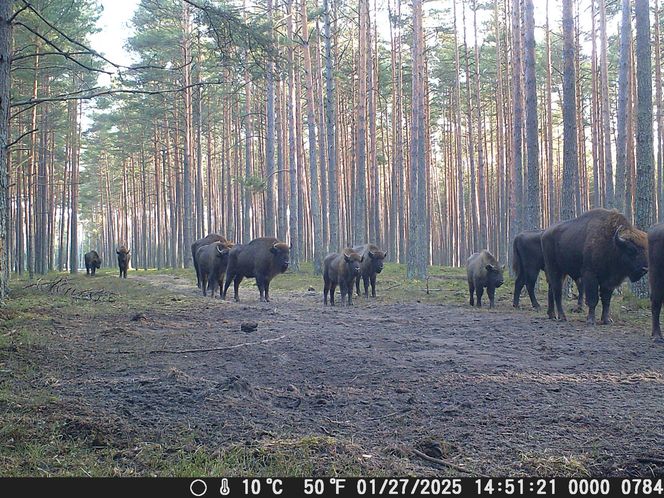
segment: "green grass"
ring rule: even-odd
[[[34,283],[25,278],[12,278],[11,293],[0,312],[0,476],[109,476],[286,475],[295,476],[318,475],[359,475],[367,472],[368,461],[352,443],[331,438],[311,437],[284,440],[270,439],[256,441],[251,444],[216,448],[205,447],[193,440],[175,436],[164,442],[113,440],[111,429],[68,430],[69,424],[88,423],[78,414],[69,413],[49,387],[48,374],[40,363],[52,334],[57,333],[59,319],[78,319],[83,324],[99,318],[110,320],[153,310],[173,312],[205,303],[196,293],[177,293],[137,277],[167,275],[195,290],[195,275],[191,269],[130,271],[127,280],[118,278],[116,269],[103,269],[94,277],[54,273],[41,277],[43,283],[66,277],[68,286],[78,291],[103,289],[110,302],[99,303],[29,286]],[[427,281],[406,279],[406,266],[390,263],[378,277],[378,302],[416,302],[468,306],[468,289],[463,268],[430,267]],[[627,285],[623,285],[623,292],[614,296],[611,313],[617,323],[647,328],[649,319],[649,303],[632,295]],[[274,297],[280,292],[307,292],[312,287],[322,294],[322,277],[314,275],[311,263],[303,263],[299,272],[290,271],[275,278],[271,290]],[[583,456],[565,458],[551,455],[523,455],[525,467],[565,474],[585,475],[586,471]],[[511,306],[513,282],[506,274],[506,283],[496,292],[498,312],[514,312]],[[539,301],[546,307],[546,283],[540,275]],[[521,313],[532,313],[528,297],[523,296]],[[388,472],[372,463],[371,473]],[[252,279],[243,284],[245,291],[254,285]],[[570,319],[581,320],[585,315],[569,315]],[[573,301],[567,300],[565,306],[569,309]],[[355,301],[362,307],[364,298]],[[537,316],[546,316],[543,309]]]

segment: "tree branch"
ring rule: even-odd
[[[6,144],[5,149],[8,149],[19,142],[20,142],[20,140],[26,136],[36,132],[40,129],[36,128],[35,128],[34,129],[27,131],[22,134],[16,139],[7,145]]]

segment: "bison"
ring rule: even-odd
[[[130,254],[130,250],[126,249],[125,246],[121,246],[116,250],[118,260],[118,264],[120,272],[120,278],[127,278],[127,272],[129,265],[131,255]]]
[[[501,286],[504,282],[503,275],[504,265],[500,265],[495,257],[487,250],[482,250],[481,252],[472,254],[468,259],[466,264],[471,306],[475,306],[474,297],[475,292],[477,295],[477,307],[481,307],[481,301],[484,290],[486,287],[490,302],[490,308],[494,308],[495,304],[495,289]]]
[[[549,289],[548,300],[548,317],[555,320],[557,310],[557,317],[561,320],[567,320],[562,305],[562,282],[565,274],[576,280],[581,278],[588,308],[587,322],[595,325],[595,309],[601,296],[602,306],[601,324],[610,324],[610,303],[613,291],[617,287],[628,277],[635,283],[648,272],[647,249],[648,241],[645,233],[633,227],[629,221],[618,211],[599,208],[588,211],[576,218],[558,223],[545,230],[542,236],[542,246]]]
[[[192,256],[193,262],[197,277],[197,287],[201,288],[201,282],[199,274],[199,269],[197,255],[198,249],[203,246],[211,244],[214,242],[222,242],[226,243],[228,242],[225,237],[214,233],[212,233],[203,238],[196,240],[191,246]]]
[[[652,320],[652,336],[659,342],[663,341],[660,325],[660,314],[664,298],[664,222],[651,228],[648,232],[649,279]]]
[[[329,254],[324,260],[323,267],[324,289],[324,304],[327,305],[328,297],[328,292],[330,297],[330,305],[335,306],[334,297],[336,286],[339,284],[342,304],[345,304],[347,294],[347,304],[352,306],[353,283],[361,274],[361,265],[364,259],[361,255],[354,251],[354,249],[348,248],[340,254],[336,253]]]
[[[353,251],[360,255],[362,258],[360,273],[356,278],[355,282],[356,292],[359,297],[360,293],[360,278],[362,278],[364,285],[364,291],[365,297],[368,297],[369,282],[371,284],[372,292],[372,297],[376,297],[376,278],[377,274],[382,272],[383,268],[383,263],[387,253],[380,250],[376,245],[370,244],[353,247]]]
[[[198,250],[196,256],[198,263],[198,274],[203,295],[207,297],[207,289],[211,294],[213,298],[218,285],[220,296],[223,288],[224,280],[224,276],[226,272],[229,252],[234,244],[218,241],[207,245],[201,246]]]
[[[101,259],[98,254],[96,250],[92,250],[85,254],[84,259],[86,270],[86,274],[90,274],[94,276],[97,268],[98,270],[101,266]]]
[[[525,285],[533,308],[539,311],[540,306],[535,295],[534,289],[540,270],[544,270],[544,258],[542,250],[541,241],[543,230],[531,230],[519,233],[515,238],[513,242],[513,252],[512,267],[515,274],[515,284],[513,302],[513,307],[518,308],[521,291]],[[583,289],[581,280],[579,278],[576,282],[578,293],[577,307],[573,310],[580,312],[582,309],[583,297]]]
[[[289,265],[290,246],[272,237],[256,238],[247,244],[239,244],[230,249],[225,281],[222,298],[226,298],[227,289],[232,281],[234,285],[234,299],[239,302],[239,286],[243,278],[255,278],[260,294],[260,301],[269,302],[269,286],[272,279],[277,275],[286,271]]]

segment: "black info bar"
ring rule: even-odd
[[[276,497],[292,498],[303,497],[349,497],[410,496],[483,496],[488,497],[519,496],[604,496],[608,497],[629,496],[664,496],[664,478],[425,478],[408,477],[400,478],[348,478],[338,477],[316,478],[282,478],[276,477],[240,478],[206,477],[202,478],[0,478],[0,491],[4,497],[35,496],[95,496],[99,495],[119,497],[257,497],[261,498]]]

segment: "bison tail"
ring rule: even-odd
[[[513,243],[512,267],[514,273],[517,277],[521,274],[522,268],[522,262],[518,247],[518,239],[515,239]]]

